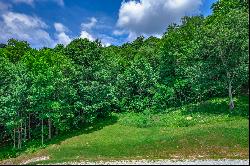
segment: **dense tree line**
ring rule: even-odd
[[[229,109],[234,110],[233,95],[248,93],[249,40],[248,36],[249,16],[249,2],[245,0],[220,0],[212,6],[213,14],[205,18],[202,16],[184,17],[180,25],[173,24],[169,26],[161,39],[154,37],[146,38],[138,37],[135,41],[118,46],[103,47],[98,40],[92,42],[85,39],[76,39],[66,46],[58,45],[54,48],[33,49],[27,42],[11,39],[5,44],[0,44],[0,139],[1,143],[12,140],[14,148],[21,148],[22,144],[32,139],[41,139],[41,144],[61,132],[68,131],[73,128],[79,128],[100,118],[108,116],[112,111],[119,112],[129,111],[140,112],[146,111],[159,112],[170,107],[175,107],[190,103],[203,101],[213,97],[229,96]]]

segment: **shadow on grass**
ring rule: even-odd
[[[22,154],[26,151],[27,153],[27,151],[32,153],[40,149],[46,148],[48,146],[52,144],[60,144],[65,140],[82,134],[86,134],[94,132],[102,129],[106,126],[112,125],[116,123],[118,118],[116,116],[112,116],[112,115],[104,119],[99,119],[94,122],[91,124],[85,125],[84,128],[74,130],[70,130],[70,133],[69,131],[61,133],[53,138],[49,141],[45,141],[44,145],[42,147],[41,144],[41,140],[32,140],[26,143],[24,143],[22,148],[20,149],[13,149],[12,145],[7,145],[3,147],[0,147],[0,163],[2,159],[3,160],[17,157]]]
[[[229,109],[229,101],[225,99],[215,99],[204,102],[194,105],[190,105],[186,107],[185,111],[183,111],[183,115],[195,114],[216,115],[222,115],[237,116],[249,118],[249,97],[247,96],[240,96],[242,97],[237,97],[235,100],[235,108],[232,110]]]

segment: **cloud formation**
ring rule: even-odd
[[[90,41],[94,41],[95,39],[96,38],[91,35],[92,30],[96,25],[97,21],[98,22],[96,18],[94,17],[89,18],[90,21],[89,22],[81,23],[81,29],[80,38],[84,39],[85,38],[89,40]]]
[[[82,23],[81,26],[83,30],[87,30],[85,29],[90,30],[96,25],[97,22],[97,19],[95,17],[91,17],[93,18],[90,18],[90,22],[86,23]]]
[[[46,23],[43,22],[40,18],[36,17],[29,16],[24,14],[7,11],[1,15],[0,18],[0,24],[1,30],[0,28],[0,33],[1,39],[0,37],[0,42],[6,42],[8,39],[13,38],[20,40],[24,40],[29,42],[35,47],[41,47],[45,46],[47,47],[52,46],[54,42],[46,31],[45,29],[48,27]]]
[[[49,0],[11,0],[15,3],[24,3],[28,5],[34,6],[35,2],[41,1],[39,2],[47,1]],[[60,6],[64,6],[64,0],[50,0],[56,3]]]
[[[64,33],[66,32],[62,32],[56,35],[57,40],[56,44],[59,44],[68,45],[72,40],[69,36]]]
[[[55,36],[56,36],[57,41],[55,42],[58,44],[62,44],[66,45],[69,44],[72,40],[65,32],[69,31],[68,30],[68,28],[61,23],[54,23],[54,27],[56,31],[57,32]]]
[[[114,38],[106,34],[102,33],[99,32],[98,29],[106,30],[109,29],[110,31],[110,26],[103,24],[102,21],[97,20],[97,18],[93,17],[89,18],[90,21],[85,23],[82,23],[81,26],[81,33],[80,38],[86,38],[90,41],[94,41],[94,40],[98,39],[100,40],[102,45],[106,47],[111,45],[113,43],[118,42]]]
[[[54,27],[56,31],[54,38],[52,38],[48,32],[49,26],[40,18],[36,16],[31,16],[26,14],[14,12],[12,12],[12,5],[9,3],[4,3],[0,1],[0,36],[0,43],[5,43],[10,39],[12,38],[20,40],[28,41],[31,45],[31,46],[36,48],[49,47],[53,47],[57,44],[62,44],[67,45],[73,40],[65,33],[69,31],[68,28],[61,23],[54,23]],[[33,0],[15,0],[17,4],[18,3],[24,3],[24,1],[27,3],[32,3],[35,1]]]
[[[91,34],[86,31],[81,31],[80,38],[84,39],[85,38],[86,38],[90,41],[94,41],[95,39]]]
[[[58,22],[54,23],[54,27],[57,32],[63,32],[68,31],[68,28],[63,25],[62,23],[56,23]]]
[[[139,35],[157,35],[162,34],[171,23],[179,23],[181,18],[186,15],[190,15],[199,13],[199,8],[202,4],[202,0],[142,0],[138,1],[130,1],[126,2],[124,1],[121,5],[119,12],[119,17],[117,22],[117,26],[121,31],[116,30],[113,34],[121,35],[124,30],[129,34],[129,38],[133,38]]]

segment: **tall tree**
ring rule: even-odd
[[[229,2],[222,1],[214,6],[215,14],[210,17],[206,20],[206,26],[204,26],[203,33],[204,33],[203,44],[200,49],[202,55],[204,60],[206,69],[211,68],[205,74],[211,78],[217,78],[214,82],[221,82],[228,90],[229,99],[230,99],[229,105],[231,110],[234,108],[233,94],[238,93],[240,88],[248,81],[248,67],[249,63],[248,59],[249,51],[249,37],[248,39],[249,31],[249,15],[247,11],[243,8],[239,9],[229,9],[231,10],[226,12],[223,10],[217,11],[218,6],[220,6],[222,2],[225,2],[222,4],[231,4],[239,3],[239,1],[234,2],[232,1]],[[225,6],[220,8],[225,9]]]

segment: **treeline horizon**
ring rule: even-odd
[[[93,123],[108,116],[113,112],[142,112],[146,111],[157,113],[172,107],[179,107],[187,104],[201,102],[216,97],[223,97],[228,96],[229,105],[228,110],[233,111],[235,107],[233,97],[237,95],[248,94],[249,50],[249,2],[245,0],[221,0],[212,5],[213,13],[206,17],[201,16],[183,17],[180,25],[173,24],[168,27],[162,38],[150,37],[146,39],[142,36],[130,43],[126,43],[121,46],[115,46],[103,47],[100,41],[96,40],[92,42],[86,39],[76,39],[66,46],[59,44],[54,48],[45,48],[37,49],[31,48],[28,42],[11,39],[5,44],[0,44],[0,145],[13,144],[14,149],[21,149],[22,145],[31,140],[41,140],[41,145],[55,135],[73,129],[81,128],[88,124]]]

